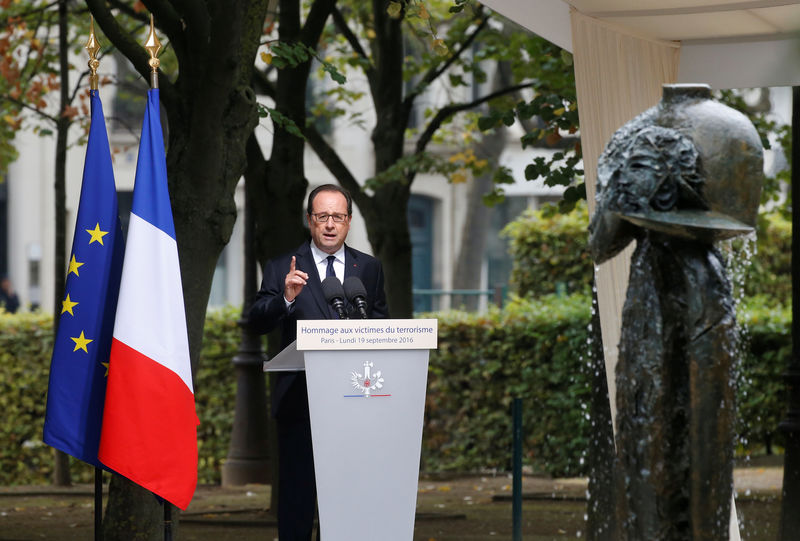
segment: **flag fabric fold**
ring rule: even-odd
[[[197,425],[183,296],[177,246],[168,190],[162,128],[160,123],[158,89],[150,89],[148,95],[138,157],[134,191],[111,352],[99,455],[101,461],[116,472],[185,510],[194,494],[197,478]]]
[[[106,388],[106,378],[124,250],[124,243],[118,213],[118,205],[110,151],[101,101],[97,90],[90,90],[91,120],[79,203],[71,253],[51,362],[43,437],[45,443],[97,467],[104,467],[97,458]]]

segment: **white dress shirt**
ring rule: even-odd
[[[326,276],[328,261],[327,259],[329,255],[334,255],[336,258],[333,263],[335,275],[342,283],[344,279],[345,263],[344,261],[345,255],[344,245],[341,246],[338,251],[333,254],[329,254],[321,250],[311,241],[310,245],[312,256],[316,264],[320,281],[324,280]]]

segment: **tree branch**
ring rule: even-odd
[[[172,6],[170,2],[163,0],[142,1],[148,11],[153,15],[155,26],[165,34],[179,59],[185,54],[185,37],[184,33],[185,25],[180,15]],[[142,13],[138,13],[132,9],[128,3],[125,3],[120,0],[109,0],[112,5],[133,19],[139,21],[146,26],[149,25],[149,15]]]
[[[193,28],[198,37],[207,37],[210,33],[210,17],[205,2],[196,2],[185,0],[171,0],[180,19],[179,23],[186,29]],[[225,8],[228,1],[220,3],[222,8]]]
[[[157,28],[166,35],[173,47],[178,47],[180,43],[183,24],[178,14],[168,6],[166,10],[161,2],[156,3],[152,2],[143,2],[148,11],[153,14],[154,22]],[[123,14],[134,20],[139,21],[144,27],[149,26],[149,14],[135,11],[129,2],[125,2],[121,0],[108,0],[109,4]]]
[[[0,95],[0,100],[8,102],[13,104],[22,109],[27,109],[33,112],[37,115],[46,120],[56,123],[59,119],[57,117],[50,115],[40,110],[35,107],[15,98],[12,98],[6,95]]]
[[[179,43],[181,48],[176,50],[176,54],[179,58],[179,62],[185,58],[189,52],[186,48],[186,43],[208,43],[211,35],[211,19],[208,10],[208,2],[195,2],[184,0],[171,0],[177,12],[176,15],[179,19],[180,30],[176,29],[176,34],[181,36]],[[217,9],[226,9],[227,6],[223,6]]]
[[[158,28],[164,32],[171,42],[179,41],[183,39],[183,35],[184,25],[181,19],[181,15],[173,7],[171,2],[167,0],[143,0],[143,4],[153,16]]]
[[[58,5],[58,0],[52,2],[30,10],[15,16],[15,18],[23,19],[45,12],[54,7]],[[6,17],[0,21],[0,29],[4,30],[11,25],[10,21],[11,17]]]
[[[148,63],[149,55],[145,49],[118,23],[104,0],[86,0],[87,5],[106,36],[132,64],[136,70],[145,80],[149,81],[151,69]],[[174,84],[160,72],[159,84],[161,99],[167,103],[175,104],[177,100],[177,95]]]
[[[40,50],[33,47],[28,47],[25,56],[25,60],[20,69],[20,80],[24,80],[26,83],[32,81],[39,73],[40,69],[44,63],[44,47]],[[32,29],[33,35],[38,35],[40,27],[45,23],[45,12],[39,12],[38,19],[34,28]],[[48,43],[50,39],[51,31],[54,25],[49,20],[45,26],[45,36],[41,42]]]
[[[474,19],[479,21],[474,31],[461,44],[458,50],[453,53],[446,61],[430,69],[422,78],[412,91],[406,96],[405,101],[413,101],[418,95],[422,93],[427,86],[450,68],[470,47],[480,33],[488,24],[489,17],[480,18],[479,15],[482,15],[482,8],[476,12]]]
[[[456,113],[474,108],[495,98],[514,93],[520,90],[534,86],[535,83],[531,82],[511,86],[486,95],[470,102],[456,103],[441,108],[428,124],[424,131],[417,140],[415,147],[415,152],[419,153],[423,152],[429,143],[436,131],[441,127],[442,123]]]
[[[368,55],[361,45],[359,39],[350,28],[346,20],[338,7],[334,7],[332,14],[335,26],[336,26],[356,53],[362,58],[367,61],[369,67],[365,69],[365,74],[372,87],[374,76],[374,67]]]
[[[112,8],[119,10],[119,12],[146,25],[149,24],[149,15],[145,13],[135,11],[130,3],[119,0],[108,0],[108,2]]]
[[[329,15],[330,16],[335,4],[335,0],[318,0],[314,1],[306,19],[305,23],[299,34],[299,39],[311,49],[316,50],[319,39]]]
[[[84,78],[88,76],[89,71],[88,69],[80,73],[69,97],[68,101],[70,104],[74,103],[75,98],[80,91],[82,82]]]
[[[345,189],[349,191],[353,199],[360,209],[366,209],[369,202],[369,197],[362,191],[360,186],[356,179],[337,153],[322,136],[312,123],[303,129],[303,134],[314,151],[323,163]]]

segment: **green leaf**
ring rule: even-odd
[[[387,14],[391,17],[397,19],[401,17],[402,11],[402,3],[395,1],[390,1],[387,10]]]
[[[481,131],[485,131],[489,130],[493,128],[497,125],[497,118],[493,116],[485,116],[478,119],[478,126]]]
[[[450,84],[453,86],[467,86],[467,84],[464,80],[462,75],[458,75],[452,74],[450,75],[449,76]]]
[[[487,193],[482,196],[482,201],[486,206],[491,207],[503,202],[505,198],[504,192],[495,187],[491,192]]]
[[[263,106],[263,109],[265,109],[275,125],[283,129],[288,133],[305,140],[306,139],[297,125],[294,121],[279,111],[275,109]]]
[[[535,180],[540,177],[539,167],[535,164],[528,164],[525,169],[525,180]]]
[[[324,61],[323,66],[323,70],[330,75],[332,80],[341,85],[345,84],[347,78],[342,74],[332,65]]]

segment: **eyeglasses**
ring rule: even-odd
[[[332,219],[334,223],[343,223],[349,215],[345,214],[336,214],[316,213],[312,213],[311,215],[317,223],[327,223],[328,219]]]

